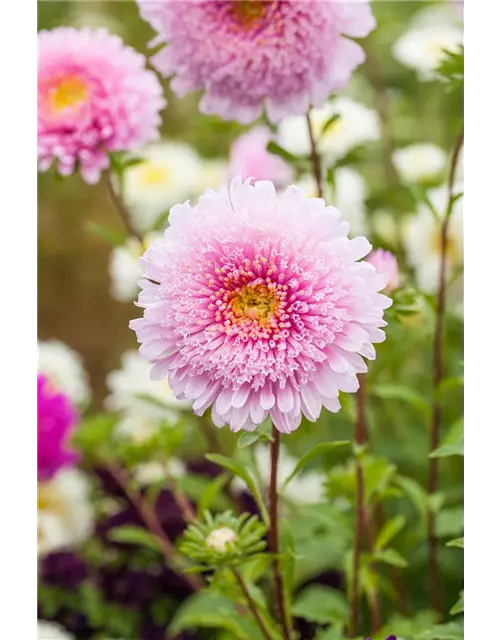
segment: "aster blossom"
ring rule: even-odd
[[[166,376],[176,398],[193,400],[193,411],[200,416],[212,404],[212,420],[218,428],[228,423],[233,431],[255,429],[268,415],[279,430],[287,434],[299,426],[302,415],[315,422],[324,406],[333,412],[340,410],[339,391],[355,392],[359,385],[355,374],[367,371],[362,357],[375,358],[373,343],[385,340],[383,312],[392,302],[378,292],[386,283],[370,264],[357,261],[369,253],[371,246],[365,238],[348,239],[349,224],[341,220],[339,212],[321,199],[305,198],[294,185],[278,196],[272,183],[235,180],[218,192],[207,191],[193,209],[188,202],[171,208],[170,224],[162,240],[153,243],[142,259],[144,272],[138,304],[144,308],[144,316],[129,323],[142,344],[140,351],[152,363],[151,378],[158,380]]]
[[[73,405],[66,395],[53,388],[45,375],[39,373],[37,381],[38,463],[38,480],[45,480],[51,478],[61,468],[75,463],[78,455],[68,447],[68,439],[78,420],[78,415]]]
[[[387,294],[400,287],[400,279],[397,259],[394,254],[387,250],[379,249],[375,251],[371,252],[366,261],[373,265],[379,274],[383,276],[386,282],[384,290]]]
[[[69,175],[77,166],[88,183],[97,183],[101,172],[109,166],[108,152],[131,151],[159,137],[160,111],[165,105],[160,84],[154,73],[145,68],[145,58],[131,48],[125,46],[120,38],[110,34],[104,28],[93,30],[62,27],[38,33],[38,158],[40,171],[45,171],[55,160],[60,174]]]
[[[342,89],[348,84],[352,71],[366,59],[362,48],[347,37],[364,37],[376,26],[368,1],[346,2],[306,0],[252,1],[232,0],[190,0],[186,2],[137,0],[141,14],[159,34],[153,43],[168,42],[167,46],[159,51],[152,59],[157,69],[166,77],[174,76],[171,85],[174,92],[181,97],[191,92],[204,90],[199,107],[204,114],[216,114],[227,120],[234,119],[245,125],[258,118],[265,109],[271,122],[276,123],[287,115],[305,115],[310,105],[318,106],[326,100],[331,92]]]

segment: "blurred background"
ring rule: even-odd
[[[121,232],[121,223],[112,207],[103,184],[93,186],[85,184],[78,174],[61,180],[52,170],[39,176],[38,318],[39,338],[44,339],[57,337],[82,355],[90,375],[95,406],[99,407],[105,395],[105,375],[116,366],[123,351],[135,344],[134,334],[128,329],[128,321],[139,313],[133,304],[117,302],[110,295],[108,268],[111,246],[88,230],[88,220]],[[390,130],[390,141],[385,138],[342,159],[340,165],[355,165],[368,181],[370,189],[367,199],[368,216],[381,209],[390,213],[397,226],[413,205],[406,192],[392,190],[389,194],[384,169],[384,144],[397,147],[418,141],[432,142],[449,152],[461,122],[462,105],[459,100],[447,100],[442,86],[435,82],[416,82],[415,70],[404,66],[396,60],[392,52],[393,44],[408,31],[414,19],[435,21],[441,12],[448,22],[456,9],[448,2],[378,2],[371,3],[379,25],[362,44],[368,54],[368,60],[354,75],[354,79],[345,93],[382,113],[382,128]],[[147,45],[154,35],[148,24],[140,19],[136,3],[124,1],[58,2],[45,1],[38,3],[39,29],[49,29],[62,25],[105,27],[142,52],[147,54]],[[237,123],[225,123],[216,118],[201,115],[197,109],[198,98],[194,95],[179,101],[164,82],[168,103],[163,120],[163,134],[166,140],[179,140],[193,146],[202,158],[227,160],[231,143],[243,130]],[[387,245],[387,238],[380,241]]]

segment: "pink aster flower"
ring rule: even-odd
[[[91,30],[62,27],[49,31],[41,31],[38,35],[38,156],[40,171],[48,170],[53,160],[57,162],[59,173],[67,176],[78,166],[86,182],[93,183],[98,181],[101,171],[109,166],[108,151],[131,151],[159,137],[160,111],[165,105],[160,84],[154,73],[145,68],[145,57],[125,45],[119,37],[111,35],[104,29]]]
[[[141,15],[159,33],[153,44],[166,41],[168,45],[153,57],[154,64],[165,77],[174,76],[171,87],[179,97],[198,90],[204,91],[199,108],[205,114],[216,114],[225,120],[235,119],[244,124],[254,121],[266,109],[269,119],[275,124],[288,115],[304,115],[311,105],[320,106],[332,92],[342,89],[346,86],[354,69],[365,60],[364,52],[358,44],[342,36],[365,37],[376,25],[367,1],[305,0],[214,0],[158,1],[138,0]]]
[[[242,135],[234,142],[231,151],[228,171],[230,179],[240,175],[243,179],[252,178],[259,180],[269,180],[278,186],[284,186],[292,181],[294,177],[294,170],[286,162],[276,155],[267,151],[267,146],[271,138],[271,132],[265,127],[256,127]]]
[[[38,438],[38,480],[45,480],[50,479],[61,468],[75,463],[78,458],[77,453],[68,449],[68,439],[71,432],[77,423],[78,415],[70,400],[62,393],[53,389],[45,375],[39,373],[37,381]]]
[[[165,236],[149,247],[141,261],[145,271],[138,305],[144,308],[144,316],[130,323],[142,345],[140,351],[152,364],[151,378],[159,380],[166,376],[176,397],[193,400],[193,411],[200,416],[212,404],[212,419],[218,428],[228,423],[233,431],[255,429],[269,415],[280,432],[289,433],[299,426],[303,414],[310,421],[316,421],[323,406],[334,412],[339,411],[339,391],[354,392],[359,388],[356,374],[367,371],[362,357],[375,358],[373,344],[385,339],[383,312],[392,302],[378,292],[385,284],[372,265],[358,261],[372,249],[366,238],[347,239],[349,225],[340,219],[339,212],[321,199],[305,198],[295,185],[278,195],[271,182],[244,183],[236,177],[227,188],[206,192],[193,209],[188,202],[172,207]]]
[[[390,251],[379,249],[370,253],[366,260],[375,267],[376,271],[384,278],[386,284],[384,290],[387,294],[400,287],[400,282],[398,265],[396,257]]]

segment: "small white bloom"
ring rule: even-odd
[[[45,374],[54,386],[59,389],[69,397],[75,404],[79,405],[83,404],[89,399],[90,391],[88,377],[83,364],[83,359],[78,353],[62,342],[58,340],[38,341],[38,368],[39,372]]]
[[[56,624],[44,621],[38,620],[38,624],[37,635],[38,640],[73,640],[74,637],[65,631],[63,628]]]
[[[227,549],[228,546],[235,542],[238,536],[235,531],[228,527],[224,526],[214,530],[206,537],[206,545],[219,553],[224,553]]]
[[[186,472],[186,468],[183,462],[177,459],[173,458],[163,464],[157,461],[153,461],[137,465],[134,470],[134,475],[137,481],[142,485],[149,485],[160,480],[170,477],[175,479],[183,476]]]
[[[38,555],[44,555],[56,550],[74,547],[82,543],[91,535],[94,525],[94,516],[89,496],[90,490],[88,480],[82,472],[76,469],[62,469],[50,480],[39,482],[38,487]]]
[[[153,381],[150,377],[150,366],[145,358],[137,350],[129,350],[123,354],[120,369],[110,372],[107,377],[107,383],[110,393],[105,402],[106,409],[123,413],[123,417],[118,426],[118,431],[137,441],[143,441],[150,437],[156,430],[160,421],[165,420],[175,421],[182,409],[190,408],[191,402],[187,400],[177,400],[169,386],[167,380]]]
[[[115,247],[110,254],[109,270],[111,294],[114,299],[121,302],[130,302],[136,299],[139,289],[138,284],[143,272],[143,268],[140,264],[139,260],[145,251],[153,241],[161,237],[162,233],[149,233],[145,235],[142,244],[137,238],[128,238],[125,244],[119,247]]]
[[[439,279],[439,274],[441,243],[441,223],[437,221],[428,207],[422,204],[418,208],[417,213],[410,218],[405,226],[404,233],[404,241],[409,264],[415,269],[416,280],[418,285],[424,292],[433,293],[437,290]],[[447,261],[447,270],[448,276],[457,268],[463,264],[463,202],[460,198],[454,205],[448,228]],[[428,192],[429,199],[439,215],[443,217],[447,204],[448,196],[447,187],[443,186]],[[455,188],[457,192],[461,190],[458,184]]]
[[[292,502],[298,504],[314,504],[322,501],[323,495],[323,478],[322,474],[312,471],[304,473],[302,471],[289,482],[283,490],[282,486],[286,479],[293,471],[298,461],[287,453],[284,447],[280,447],[277,483],[282,496]],[[270,474],[270,457],[269,446],[258,444],[253,449],[254,456],[258,474],[257,483],[265,493],[268,489]],[[240,478],[235,478],[232,486],[238,491],[246,490],[246,484]]]
[[[451,24],[431,23],[411,28],[396,41],[392,49],[395,59],[403,65],[417,71],[420,79],[425,82],[435,79],[435,71],[443,58],[444,50],[456,51],[463,40],[462,29]]]
[[[139,156],[143,161],[138,164],[130,166],[124,173],[123,192],[124,201],[131,212],[135,226],[142,232],[150,230],[158,217],[173,205],[195,195],[201,179],[202,161],[195,151],[187,145],[175,142],[158,142],[150,145],[141,150]]]
[[[365,143],[378,140],[381,135],[380,121],[376,112],[363,104],[346,97],[339,97],[322,107],[311,111],[311,119],[313,134],[318,143],[318,149],[325,162],[329,164],[343,157],[352,150]],[[289,152],[299,155],[309,155],[311,150],[307,124],[305,117],[294,116],[283,120],[278,127],[278,143]],[[329,126],[326,132],[322,134],[323,125],[335,114],[340,114],[339,118]]]
[[[441,174],[445,168],[447,160],[447,156],[444,150],[437,146],[431,143],[419,143],[395,150],[393,154],[393,161],[396,168],[403,181],[411,183],[424,182]]]
[[[335,170],[335,192],[330,194],[328,188],[324,180],[324,188],[328,202],[330,202],[339,210],[341,217],[349,223],[350,227],[349,235],[352,237],[359,235],[366,235],[367,230],[366,219],[366,207],[365,203],[366,195],[366,182],[363,176],[356,171],[348,167],[341,167]],[[317,188],[315,179],[309,174],[305,174],[296,184],[301,189],[306,197],[317,197]]]

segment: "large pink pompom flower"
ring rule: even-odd
[[[304,115],[311,105],[320,106],[332,92],[342,89],[347,85],[352,72],[366,57],[358,44],[342,36],[364,37],[376,26],[368,1],[304,0],[187,0],[182,2],[174,0],[138,0],[141,14],[159,34],[154,43],[167,42],[167,46],[154,56],[153,62],[164,77],[175,76],[170,86],[180,97],[194,91],[204,90],[199,109],[205,114],[216,114],[227,120],[235,119],[244,124],[254,121],[266,109],[269,119],[275,124],[288,115]]]
[[[78,454],[68,448],[69,437],[78,420],[78,414],[67,396],[52,387],[46,376],[38,373],[37,386],[38,435],[37,439],[38,475],[38,480],[47,480],[54,476],[61,468],[75,463],[78,458]]]
[[[212,404],[212,419],[219,428],[228,423],[233,431],[255,429],[269,415],[280,432],[289,433],[299,426],[302,415],[315,422],[323,406],[334,412],[339,410],[338,391],[355,392],[359,385],[355,374],[367,371],[362,356],[372,360],[376,355],[372,344],[385,340],[383,312],[392,302],[378,291],[386,284],[369,263],[357,261],[372,249],[366,238],[347,239],[349,224],[339,218],[339,212],[321,199],[305,198],[294,185],[278,196],[272,182],[243,183],[238,177],[218,192],[208,191],[193,209],[188,202],[172,207],[165,236],[151,245],[142,259],[144,273],[138,305],[144,308],[144,316],[130,323],[142,345],[139,351],[153,363],[151,377],[158,380],[166,376],[176,397],[194,400],[193,411],[200,416]]]
[[[98,182],[101,171],[109,166],[108,151],[131,151],[159,137],[160,111],[165,105],[160,84],[155,74],[145,68],[145,58],[130,47],[125,46],[120,38],[110,34],[104,29],[91,30],[63,27],[48,31],[38,33],[38,157],[40,170],[46,171],[53,161],[57,161],[59,173],[69,175],[77,166],[88,183]]]

